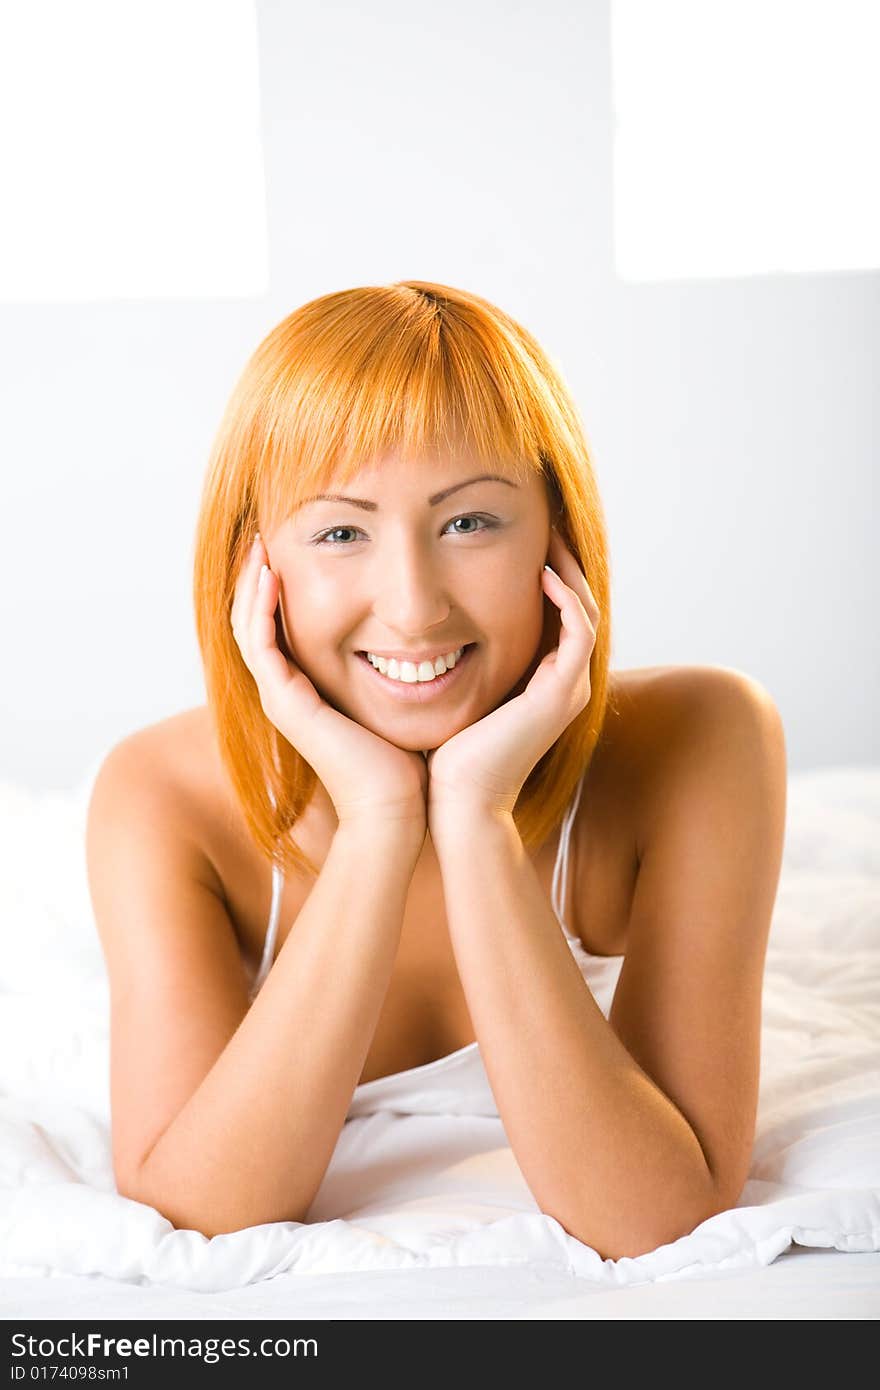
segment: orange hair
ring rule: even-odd
[[[240,653],[229,622],[236,580],[256,529],[267,535],[303,499],[333,482],[343,485],[384,450],[400,450],[416,459],[429,449],[466,446],[487,467],[504,460],[521,481],[530,471],[544,476],[554,522],[582,567],[601,613],[591,664],[591,700],[530,772],[513,812],[525,847],[539,847],[557,826],[598,741],[605,718],[611,643],[609,559],[604,515],[584,430],[564,380],[534,338],[507,314],[477,295],[437,283],[409,281],[343,290],[307,302],[273,328],[250,357],[230,397],[211,450],[196,526],[193,589],[196,625],[209,704],[221,754],[256,846],[287,869],[317,874],[319,870],[288,835],[315,790],[317,774],[264,715],[255,682]]]

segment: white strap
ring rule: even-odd
[[[565,914],[565,906],[567,899],[569,847],[571,831],[583,788],[583,774],[572,801],[567,810],[562,822],[551,891],[553,909],[564,930],[566,929]]]

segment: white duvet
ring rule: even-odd
[[[88,778],[78,793],[38,793],[0,782],[0,1275],[88,1275],[209,1292],[233,1289],[289,1271],[311,1274],[424,1267],[517,1266],[558,1271],[610,1286],[699,1276],[710,1271],[766,1265],[793,1243],[853,1252],[880,1250],[880,767],[797,773],[790,778],[786,848],[766,964],[760,1107],[750,1176],[737,1207],[707,1220],[690,1235],[638,1258],[606,1261],[537,1209],[496,1118],[381,1112],[348,1120],[307,1223],[273,1223],[209,1239],[193,1231],[176,1230],[156,1210],[116,1195],[109,1156],[109,994],[88,895],[83,840]]]

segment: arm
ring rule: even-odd
[[[119,1193],[154,1206],[178,1227],[197,1229],[208,1236],[266,1222],[304,1219],[328,1166],[375,1030],[397,949],[408,887],[422,842],[395,825],[349,823],[337,830],[324,865],[260,993],[248,1009],[238,944],[219,889],[189,839],[187,811],[170,798],[156,759],[130,739],[110,755],[97,779],[89,810],[87,836],[90,888],[110,977],[114,1163]]]
[[[304,1221],[331,1159],[375,1031],[399,942],[407,892],[417,856],[395,840],[351,826],[338,830],[320,874],[260,992],[207,1076],[143,1161],[135,1186],[139,1199],[157,1207],[178,1226],[194,1227],[210,1235],[272,1221]]]
[[[486,1068],[513,1151],[540,1208],[607,1259],[635,1256],[676,1239],[736,1201],[749,1168],[757,1099],[763,962],[782,853],[785,795],[784,741],[778,713],[756,684],[710,668],[674,729],[652,779],[656,807],[643,850],[628,934],[628,947],[609,1021],[602,1015],[578,969],[508,814],[460,811],[432,833],[439,855],[455,956]]]

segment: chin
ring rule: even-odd
[[[399,729],[387,732],[369,725],[370,730],[403,751],[419,753],[424,755],[441,746],[474,721],[450,723],[438,737],[427,735],[424,730],[411,736],[402,735]]]

